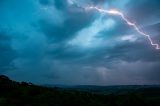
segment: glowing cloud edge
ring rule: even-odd
[[[145,33],[142,31],[140,29],[136,24],[131,22],[131,21],[127,19],[123,13],[119,11],[114,9],[108,10],[102,9],[95,6],[91,6],[83,8],[86,10],[94,10],[92,9],[96,10],[101,13],[104,13],[117,16],[120,16],[128,25],[133,27],[139,34],[144,36],[148,38],[146,39],[148,39],[150,44],[154,47],[156,48],[154,49],[160,50],[160,45],[156,43],[154,43],[150,35]]]

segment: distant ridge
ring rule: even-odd
[[[43,86],[35,85],[31,83],[23,82],[18,82],[10,80],[7,76],[1,75],[0,76],[0,106],[160,106],[160,87],[158,86],[148,86],[144,85],[140,86],[135,85],[129,86],[99,86],[87,85],[71,86],[57,85],[44,87],[46,86]]]

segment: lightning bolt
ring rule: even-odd
[[[108,10],[102,9],[97,7],[89,6],[91,7],[86,7],[85,10],[88,10],[93,9],[99,11],[100,13],[104,13],[117,16],[121,17],[128,25],[133,27],[139,34],[144,36],[148,39],[150,44],[154,47],[156,48],[154,49],[160,50],[160,45],[154,42],[153,41],[150,35],[145,33],[142,31],[140,29],[136,24],[131,22],[131,21],[127,19],[123,13],[119,11],[114,9]]]

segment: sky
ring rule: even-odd
[[[138,33],[130,26],[119,17],[108,14],[100,13],[95,10],[87,10],[82,7],[95,6],[105,9],[116,9],[124,13],[127,18],[133,22],[144,32],[150,35],[154,42],[160,44],[160,11],[159,0],[133,0],[0,0],[0,74],[7,75],[12,79],[18,81],[25,81],[37,84],[54,84],[77,85],[137,85],[160,84],[160,50],[157,50],[151,45],[146,37]]]

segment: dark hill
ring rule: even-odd
[[[58,88],[56,87],[52,88],[40,86],[35,85],[31,83],[21,82],[16,82],[9,79],[8,77],[1,75],[0,78],[0,106],[160,106],[160,91],[159,87],[143,88],[133,90],[131,89],[123,89],[123,93],[120,89],[117,93],[104,94],[100,93],[101,94],[85,91],[81,91],[74,89],[70,89]]]

